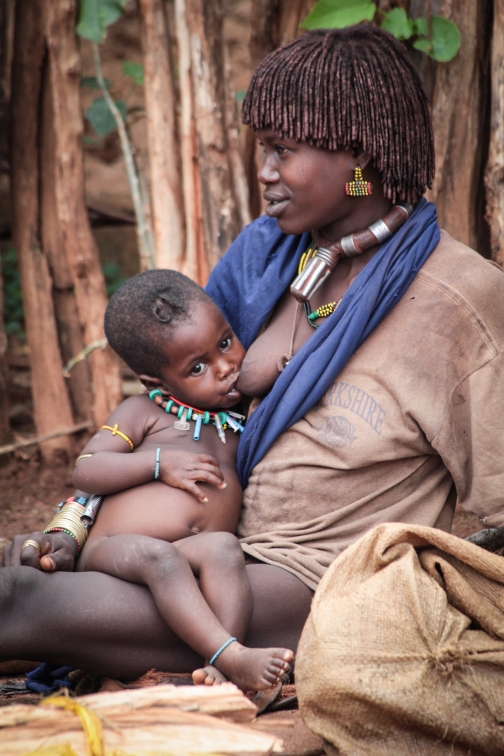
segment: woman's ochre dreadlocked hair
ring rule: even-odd
[[[270,129],[286,137],[327,149],[359,147],[372,155],[375,165],[381,174],[384,194],[393,202],[399,198],[413,204],[419,200],[434,178],[434,153],[432,127],[427,98],[418,74],[402,45],[388,33],[375,27],[361,25],[344,29],[311,31],[267,56],[255,71],[243,104],[242,118],[253,130]]]

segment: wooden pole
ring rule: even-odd
[[[486,200],[486,218],[490,227],[490,247],[492,259],[504,267],[504,0],[494,0],[494,10],[493,35],[491,49],[491,105],[489,153],[485,176]]]
[[[161,0],[138,0],[144,67],[144,86],[147,117],[147,125],[151,187],[153,224],[156,267],[182,270],[185,250],[185,237],[182,186],[178,153],[174,87],[169,58],[167,25]]]
[[[55,430],[50,433],[40,436],[30,438],[11,444],[0,446],[0,455],[3,455],[24,448],[34,445],[38,445],[53,439],[71,435],[94,427],[93,421],[85,421],[66,428]]]
[[[19,261],[26,329],[29,343],[35,423],[38,435],[45,436],[56,428],[73,425],[70,403],[64,382],[52,298],[52,283],[46,258],[41,248],[39,236],[39,160],[38,141],[39,107],[43,61],[45,52],[43,31],[44,3],[40,0],[17,0],[16,15],[12,91],[11,170],[13,237]],[[51,463],[67,462],[71,449],[68,436],[42,443],[41,449],[44,460]]]
[[[252,0],[250,32],[250,52],[252,72],[269,53],[290,41],[297,36],[299,24],[308,13],[314,3],[306,0]],[[256,178],[260,162],[260,149],[253,132],[248,128],[246,135],[244,155],[244,164],[250,199],[249,204],[251,217],[256,218],[263,212],[265,203],[262,199],[263,189]]]
[[[8,133],[11,74],[12,53],[14,22],[14,0],[4,0],[0,5],[0,163],[7,160],[8,148]],[[8,371],[6,359],[8,344],[4,326],[3,313],[3,287],[1,265],[0,259],[0,444],[6,442],[10,435],[8,384]]]
[[[201,0],[186,0],[185,4],[189,41],[199,168],[201,184],[201,209],[203,244],[210,271],[239,233],[241,226],[233,177],[233,169],[229,151],[229,141],[226,124],[226,91],[222,1],[205,2]]]
[[[447,63],[436,63],[430,61],[433,78],[432,111],[436,156],[436,174],[432,189],[426,196],[436,203],[440,225],[458,240],[488,256],[488,229],[483,226],[484,209],[483,205],[484,193],[483,178],[488,146],[488,125],[486,117],[488,110],[487,82],[489,77],[488,52],[490,34],[489,21],[491,10],[491,0],[475,3],[470,0],[460,0],[456,3],[446,0],[441,0],[439,14],[457,24],[461,33],[461,50],[453,60]]]
[[[187,20],[185,0],[175,0],[175,23],[179,57],[180,127],[180,143],[185,219],[186,243],[183,273],[201,285],[206,282],[209,272],[203,242],[201,207],[201,184],[198,166],[198,153],[194,109],[193,85],[191,63],[190,36]]]
[[[53,298],[62,358],[64,365],[83,349],[84,345],[73,288],[74,282],[66,256],[64,244],[57,215],[55,183],[56,156],[51,85],[49,66],[46,58],[44,66],[41,129],[41,172],[40,179],[41,201],[41,234],[43,250],[48,260],[53,283]],[[81,420],[91,418],[93,400],[89,365],[83,361],[77,365],[68,378],[67,382],[75,418]]]
[[[105,285],[96,244],[89,225],[84,197],[84,176],[82,146],[83,123],[80,107],[80,63],[75,32],[76,14],[76,0],[46,0],[48,18],[47,33],[52,91],[56,141],[56,202],[58,219],[68,262],[73,278],[80,321],[84,331],[84,343],[89,344],[104,338],[103,318],[107,300]],[[89,358],[92,376],[93,396],[93,414],[96,425],[101,426],[106,418],[122,399],[119,365],[118,359],[108,347],[106,350],[94,350]]]

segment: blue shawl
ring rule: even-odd
[[[423,199],[417,205],[408,221],[381,247],[356,278],[345,294],[338,308],[312,335],[294,356],[247,423],[238,447],[237,470],[244,488],[252,470],[279,436],[301,418],[320,400],[357,349],[388,314],[406,291],[418,271],[438,243],[440,235],[435,206]],[[287,236],[279,230],[276,220],[263,216],[245,228],[213,270],[206,289],[221,310],[245,348],[249,348],[272,309],[296,276],[300,257],[312,241],[309,232],[299,236]]]

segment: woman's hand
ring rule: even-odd
[[[206,454],[195,454],[190,452],[163,450],[160,455],[160,469],[159,480],[168,485],[186,490],[194,495],[200,502],[204,503],[209,500],[194,481],[200,481],[211,484],[221,489],[226,487],[223,474],[216,459]]]
[[[46,534],[39,532],[15,536],[12,543],[6,546],[0,559],[0,566],[5,567],[25,565],[40,570],[49,572],[62,571],[73,571],[77,553],[77,543],[72,537],[64,533],[54,533]],[[32,545],[22,546],[28,540],[38,543],[39,549]]]

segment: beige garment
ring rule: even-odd
[[[341,555],[326,573],[316,593],[296,654],[296,682],[301,714],[307,726],[334,746],[326,751],[343,756],[495,756],[504,754],[504,685],[504,558],[436,529],[398,524],[384,524],[371,531]]]
[[[370,529],[387,521],[433,526],[450,532],[456,498],[464,509],[474,512],[489,526],[504,525],[504,273],[442,231],[441,240],[395,308],[352,357],[318,405],[280,437],[253,471],[244,496],[244,505],[238,531],[244,551],[265,562],[282,566],[314,589],[334,557]]]

